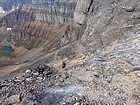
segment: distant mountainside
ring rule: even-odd
[[[17,7],[18,6],[25,5],[23,4],[27,5],[31,4],[32,0],[0,0],[0,7],[2,7],[5,11],[9,10],[13,8],[13,6]]]
[[[6,11],[6,16],[0,17],[0,27],[4,27],[8,29],[10,28],[11,30],[10,43],[16,47],[23,46],[26,48],[32,50],[30,49],[36,48],[42,46],[44,50],[43,51],[47,52],[53,49],[57,49],[69,43],[71,43],[76,40],[77,40],[77,36],[75,35],[76,31],[76,27],[74,25],[74,14],[77,1],[78,0],[37,0],[25,1],[27,0],[21,1],[10,1],[2,0],[1,3],[2,8],[5,10],[5,7],[12,7],[8,9],[12,9],[8,14]],[[15,9],[13,9],[13,6],[15,6]],[[16,6],[18,7],[20,8],[16,8]],[[8,5],[10,6],[5,6]]]

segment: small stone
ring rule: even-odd
[[[33,73],[33,75],[38,76],[40,74],[37,72],[35,73]]]
[[[93,74],[95,77],[99,77],[100,75],[98,72],[94,71]]]
[[[77,101],[80,99],[76,96],[75,99]]]
[[[62,105],[67,105],[66,102],[63,102]]]
[[[78,102],[73,105],[80,105],[80,103]]]
[[[113,76],[108,76],[107,78],[107,82],[110,83],[112,82]]]
[[[84,103],[81,103],[81,105],[84,105]]]
[[[27,69],[29,70],[26,70],[26,74],[31,73],[31,70]]]
[[[134,6],[129,6],[131,7],[127,7],[124,9],[128,12],[132,12],[136,9],[135,8]]]
[[[40,77],[37,77],[38,80],[42,80],[44,78]]]
[[[64,79],[62,78],[59,79],[60,82],[64,82]]]
[[[26,78],[26,81],[31,81],[31,78]]]
[[[18,98],[21,96],[17,95],[14,95],[8,98],[9,103],[13,104],[20,103],[20,99]]]

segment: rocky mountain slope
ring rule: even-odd
[[[16,52],[19,52],[18,50],[21,46],[25,50],[27,49],[30,54],[33,52],[30,50],[42,47],[42,50],[35,51],[41,53],[41,52],[45,53],[48,52],[53,49],[57,49],[63,46],[76,40],[77,40],[77,36],[75,34],[75,30],[73,26],[73,24],[74,10],[76,5],[76,1],[69,0],[67,1],[60,0],[58,1],[46,1],[39,1],[33,0],[33,1],[29,3],[25,1],[23,1],[24,3],[21,1],[13,1],[13,5],[14,4],[19,7],[17,8],[19,9],[16,8],[9,13],[5,16],[4,17],[2,16],[0,20],[0,26],[5,28],[10,29],[6,34],[5,36],[7,36],[6,43],[7,43],[14,47]],[[22,63],[28,61],[33,58],[35,59],[35,56],[30,57],[24,60],[22,60]],[[17,61],[21,58],[16,58],[14,62],[19,62],[21,61]],[[22,56],[20,53],[18,54],[16,53],[17,56]],[[21,2],[22,5],[20,5],[20,2]],[[2,46],[4,42],[2,42]],[[24,52],[23,57],[25,54]]]
[[[0,92],[1,104],[28,105],[99,105],[140,105],[140,44],[140,4],[139,0],[127,0],[123,1],[119,0],[79,0],[75,1],[69,0],[43,0],[37,1],[33,0],[28,9],[32,11],[35,20],[28,21],[22,24],[16,24],[12,30],[13,34],[13,42],[18,42],[19,40],[18,46],[23,46],[29,50],[35,52],[34,48],[41,49],[37,54],[38,56],[33,60],[14,70],[0,76],[1,77]],[[38,45],[26,43],[27,42],[31,42],[35,39],[36,43],[42,43]],[[21,9],[22,10],[27,10],[27,5]],[[57,15],[60,11],[64,13],[63,15]],[[65,13],[73,14],[71,18]],[[44,8],[48,7],[49,14]],[[7,79],[3,78],[7,75]],[[33,46],[29,48],[30,45],[34,45]],[[73,7],[68,10],[72,5]],[[50,6],[47,4],[53,4]],[[24,58],[25,55],[20,58]],[[60,10],[59,12],[55,10]]]

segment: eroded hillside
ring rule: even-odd
[[[4,16],[1,17],[0,22],[1,30],[7,29],[6,33],[1,35],[3,38],[3,35],[5,36],[3,40],[5,41],[1,42],[1,46],[9,45],[13,47],[15,50],[15,58],[12,62],[20,62],[19,60],[20,60],[19,56],[23,58],[28,54],[33,55],[33,56],[21,61],[22,63],[25,62],[35,59],[37,54],[40,55],[40,53],[46,53],[51,51],[52,50],[57,49],[69,43],[71,43],[76,40],[77,40],[77,37],[75,33],[75,28],[73,24],[74,10],[76,5],[76,1],[71,1],[73,0],[67,1],[48,1],[41,1],[39,2],[34,0],[30,3],[26,4],[27,3],[15,2],[13,0],[13,4],[18,7],[11,10],[7,15],[3,17]],[[24,53],[20,52],[22,51],[17,51],[22,47]],[[20,5],[20,3],[25,5]],[[36,52],[35,56],[34,52]],[[5,4],[4,2],[3,5]],[[21,53],[16,53],[19,52]]]

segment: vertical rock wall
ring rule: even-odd
[[[38,1],[39,0],[32,0],[32,4],[30,5],[32,8],[37,10],[36,14],[36,18],[37,20],[41,20],[46,21],[46,20],[59,22],[60,23],[64,23],[72,25],[73,21],[74,12],[76,4],[76,1],[78,0],[72,1],[74,0],[44,0],[46,1],[42,0]]]

